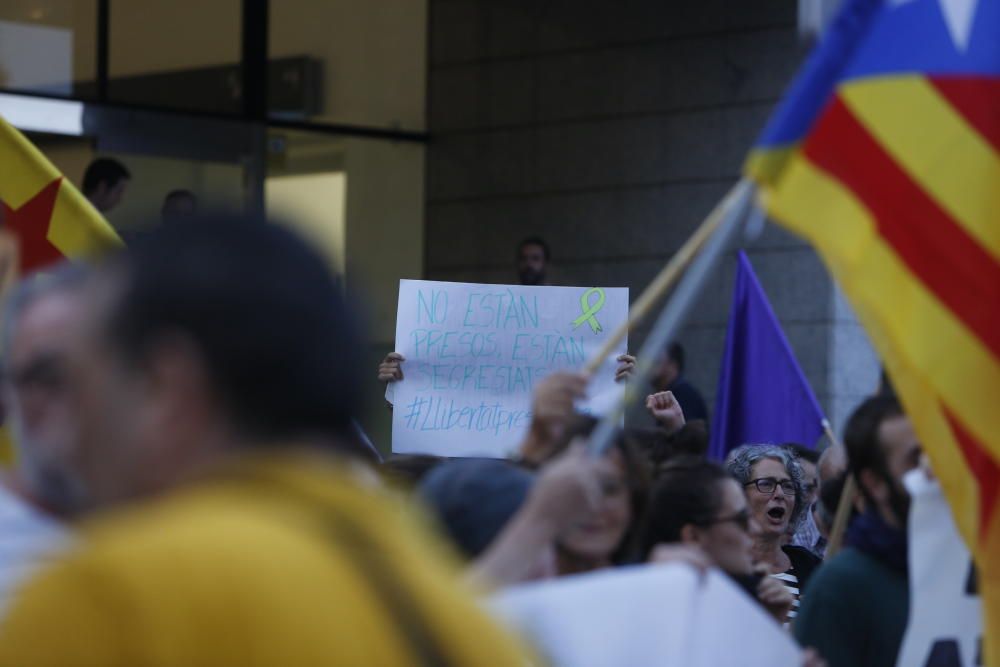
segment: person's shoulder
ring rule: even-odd
[[[860,590],[856,584],[879,576],[881,569],[877,560],[852,547],[846,547],[833,557],[823,561],[821,566],[817,568],[808,591],[812,592],[822,589],[829,591],[835,591],[841,594],[848,593],[853,590]]]
[[[177,490],[163,498],[114,511],[84,525],[89,559],[112,562],[125,570],[140,566],[147,570],[162,564],[169,567],[202,565],[206,566],[218,561],[225,562],[240,554],[237,564],[253,561],[252,552],[255,546],[265,545],[271,554],[291,551],[320,532],[321,521],[312,519],[304,505],[289,499],[286,493],[236,481],[222,480]],[[338,480],[329,480],[334,486]]]
[[[67,531],[58,521],[32,506],[18,495],[4,485],[0,483],[0,533],[6,537],[0,544],[0,553],[27,542],[55,542],[65,538]]]

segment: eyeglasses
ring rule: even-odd
[[[733,515],[725,517],[720,517],[706,521],[702,525],[707,526],[722,523],[726,523],[731,522],[735,524],[745,532],[749,531],[751,516],[748,509],[744,509]]]
[[[760,493],[769,495],[773,493],[778,486],[784,495],[789,496],[794,495],[796,491],[796,484],[790,479],[779,480],[772,477],[760,478],[752,480],[744,485],[744,487],[754,485]]]

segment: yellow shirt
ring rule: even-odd
[[[526,665],[524,649],[495,625],[455,583],[459,576],[446,552],[418,528],[419,522],[393,499],[360,486],[342,470],[328,464],[271,457],[242,463],[224,475],[177,492],[165,499],[110,516],[85,528],[83,546],[23,590],[0,629],[0,665],[7,667],[169,667],[290,667],[322,665]]]

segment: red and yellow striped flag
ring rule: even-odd
[[[945,491],[958,526],[978,563],[984,612],[987,665],[1000,665],[1000,338],[1000,0],[966,2],[972,12],[955,18],[944,0],[848,1],[829,35],[812,56],[747,162],[747,171],[762,187],[764,205],[775,220],[811,240],[848,296],[886,366]]]
[[[66,257],[85,257],[122,245],[119,237],[101,215],[24,136],[0,117],[0,219],[4,230],[17,240],[19,264],[22,273],[33,271]],[[9,460],[10,454],[6,429],[0,430],[0,461]]]

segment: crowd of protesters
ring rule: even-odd
[[[321,257],[285,227],[254,218],[206,215],[174,218],[121,252],[88,265],[67,264],[27,278],[8,296],[3,318],[2,354],[4,423],[14,433],[18,455],[0,490],[0,665],[534,665],[533,648],[501,626],[475,600],[477,594],[526,582],[663,562],[721,570],[803,647],[802,664],[859,667],[893,665],[907,619],[906,544],[907,493],[900,479],[921,461],[913,429],[894,397],[878,396],[864,402],[847,422],[844,446],[809,443],[746,443],[722,462],[708,462],[705,402],[684,378],[684,348],[671,346],[644,403],[652,426],[623,429],[605,456],[592,456],[584,446],[596,422],[574,410],[588,383],[583,375],[555,372],[535,388],[530,427],[510,460],[393,456],[381,462],[358,434],[356,418],[363,383],[376,381],[358,366],[364,338],[352,309]],[[839,553],[824,560],[846,476],[857,482],[860,497]],[[546,285],[549,249],[540,238],[520,245],[517,270],[522,284]],[[394,352],[379,367],[378,380],[405,383],[406,359]],[[616,378],[628,383],[636,360],[622,356]],[[121,195],[101,184],[109,200]]]

